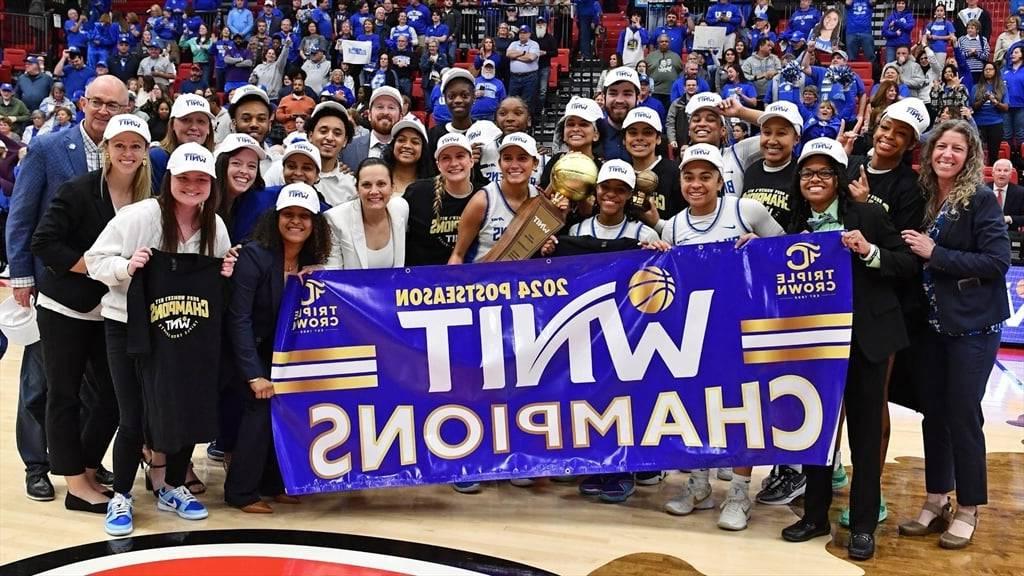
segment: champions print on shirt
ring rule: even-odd
[[[175,339],[188,335],[204,320],[210,317],[210,308],[208,300],[196,296],[186,295],[172,295],[159,298],[150,305],[150,323],[154,325],[168,338]]]
[[[439,241],[448,246],[454,246],[457,240],[457,229],[462,215],[447,216],[446,215],[436,216],[431,220],[429,231],[429,235],[438,237]]]

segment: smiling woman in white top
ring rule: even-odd
[[[367,158],[359,166],[356,172],[358,199],[330,209],[325,214],[332,233],[332,245],[326,268],[361,269],[402,267],[405,263],[405,240],[409,209],[407,202],[401,197],[392,195],[393,181],[390,167],[381,159]]]
[[[154,246],[165,252],[203,254],[224,259],[221,272],[226,278],[232,274],[235,259],[225,225],[216,213],[217,199],[213,193],[214,158],[211,152],[198,143],[188,143],[177,147],[168,160],[168,177],[164,179],[160,195],[122,208],[108,224],[84,257],[89,276],[107,285],[110,289],[102,299],[102,313],[106,324],[107,354],[120,414],[119,426],[114,444],[114,494],[108,505],[105,529],[111,536],[122,536],[132,533],[133,526],[131,490],[143,445],[143,432],[146,428],[142,402],[144,381],[140,380],[134,359],[128,355],[127,294],[133,275],[148,263]],[[184,484],[189,457],[168,457],[165,487],[158,494],[161,509],[174,511],[183,519],[196,520],[207,518],[208,512]]]

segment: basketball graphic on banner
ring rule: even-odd
[[[630,278],[628,295],[631,303],[641,312],[651,314],[663,311],[672,303],[675,291],[675,281],[667,271],[657,267],[649,266],[638,271]]]

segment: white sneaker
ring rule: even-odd
[[[731,485],[727,496],[721,507],[721,511],[718,523],[719,528],[732,531],[738,531],[746,529],[751,512],[752,505],[747,488],[736,485]]]
[[[733,472],[731,468],[718,468],[716,472],[717,479],[722,481],[729,482],[733,479]]]
[[[664,506],[666,512],[673,515],[687,515],[691,513],[695,510],[704,510],[714,508],[714,503],[710,484],[707,480],[697,481],[691,476],[678,497],[668,501]]]
[[[517,487],[529,487],[535,485],[535,480],[532,478],[515,478],[510,480],[510,484]]]

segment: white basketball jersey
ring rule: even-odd
[[[499,183],[490,183],[483,188],[487,202],[484,218],[476,241],[469,251],[466,260],[474,263],[480,261],[499,240],[516,215],[501,191]],[[537,196],[539,192],[535,186],[529,185],[529,197]]]
[[[645,242],[659,239],[654,230],[637,221],[626,220],[615,226],[605,226],[598,222],[596,217],[590,217],[570,228],[569,236],[589,236],[604,240],[616,240],[622,238],[630,238]]]
[[[741,235],[751,231],[749,227],[744,221],[740,212],[741,199],[730,195],[719,197],[716,212],[703,216],[691,216],[688,208],[668,220],[662,231],[662,239],[673,245],[689,245],[716,242],[736,241]]]

